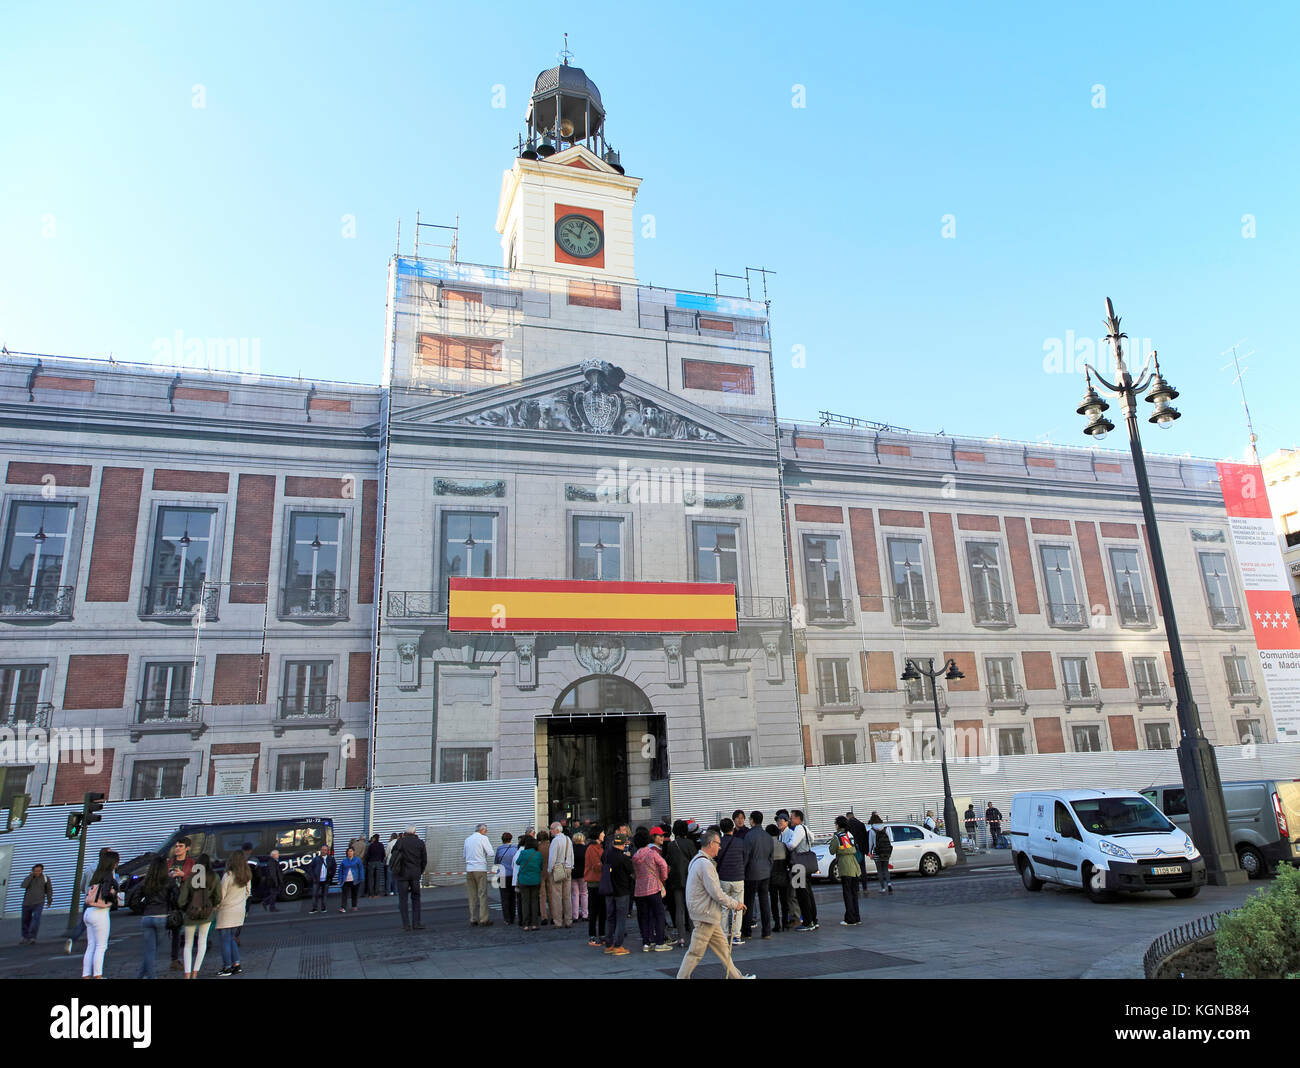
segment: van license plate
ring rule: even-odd
[[[1152,868],[1151,874],[1156,875],[1174,875],[1181,874],[1183,869],[1179,866],[1162,866]]]

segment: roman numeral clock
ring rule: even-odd
[[[604,234],[599,225],[588,217],[578,214],[568,214],[555,221],[555,240],[558,247],[567,254],[577,259],[591,259],[599,254],[604,244]]]

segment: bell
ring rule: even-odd
[[[541,144],[536,150],[539,157],[544,159],[548,158],[556,153],[556,149],[549,135],[544,136]]]
[[[539,158],[534,139],[530,139],[526,146],[520,154],[521,159],[536,160]]]

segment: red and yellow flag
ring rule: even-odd
[[[450,578],[448,624],[449,631],[606,632],[694,633],[699,632],[734,632],[738,629],[734,583],[719,583],[463,578]]]

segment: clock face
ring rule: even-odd
[[[572,214],[561,217],[555,224],[555,241],[563,251],[576,258],[588,259],[597,255],[603,247],[603,232],[595,222],[583,215]]]

